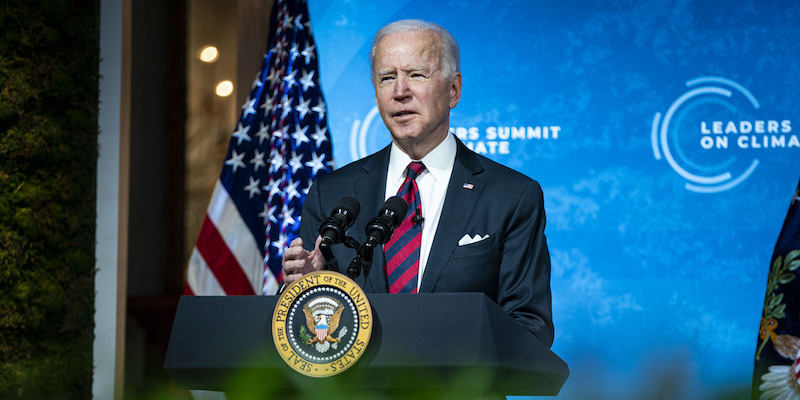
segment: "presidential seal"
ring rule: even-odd
[[[307,275],[288,286],[280,296],[272,316],[272,336],[278,352],[287,364],[295,370],[305,375],[313,377],[326,377],[335,375],[351,367],[363,354],[369,342],[372,330],[372,309],[362,289],[353,281],[344,275],[329,271],[319,271]]]

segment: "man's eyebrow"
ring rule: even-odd
[[[432,71],[431,69],[425,66],[421,65],[413,66],[406,68],[401,68],[401,71],[407,73],[418,72],[427,73],[431,73]],[[381,76],[392,75],[397,73],[397,68],[387,68],[385,69],[376,71],[375,76]]]
[[[424,66],[420,65],[416,66],[413,66],[407,69],[405,69],[405,71],[410,72],[428,72],[431,70],[430,69]]]

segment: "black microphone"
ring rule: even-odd
[[[400,225],[407,213],[408,205],[400,196],[393,196],[386,200],[376,217],[369,221],[366,228],[367,238],[363,244],[368,247],[374,247],[379,244],[384,244],[389,241],[395,228]]]
[[[352,261],[347,270],[347,274],[353,279],[360,275],[362,269],[368,274],[371,266],[373,250],[379,244],[385,244],[391,237],[394,229],[402,223],[408,208],[407,202],[398,196],[393,196],[386,200],[376,217],[372,218],[366,226],[367,239],[359,246],[357,255]]]
[[[352,226],[360,211],[360,204],[354,197],[343,197],[335,207],[328,218],[322,223],[319,230],[322,240],[320,247],[328,248],[333,245],[340,243],[345,239],[347,229]]]

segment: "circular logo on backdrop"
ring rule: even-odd
[[[755,97],[743,86],[729,79],[718,77],[700,77],[685,82],[689,90],[675,100],[663,116],[656,111],[651,128],[651,142],[655,158],[666,160],[672,169],[688,181],[685,186],[690,191],[709,193],[727,190],[737,185],[749,177],[758,165],[758,159],[743,160],[731,155],[715,158],[696,150],[696,139],[699,131],[701,148],[706,148],[709,140],[713,142],[716,138],[729,138],[730,136],[711,135],[710,126],[714,127],[715,121],[709,125],[707,119],[702,118],[698,121],[692,114],[712,115],[721,113],[725,116],[709,119],[735,121],[735,115],[745,107],[757,110],[761,107]]]
[[[286,363],[295,370],[305,375],[313,377],[325,377],[335,375],[351,367],[363,354],[369,342],[372,330],[372,310],[362,289],[353,281],[344,275],[328,271],[319,271],[307,275],[288,286],[280,296],[272,317],[272,333],[274,342],[279,353]]]
[[[656,112],[651,125],[651,143],[655,160],[665,160],[674,171],[686,180],[685,189],[701,193],[714,193],[728,190],[742,183],[751,176],[759,164],[759,158],[769,157],[770,152],[777,149],[800,149],[800,140],[792,131],[791,120],[783,118],[764,118],[759,100],[746,88],[737,82],[721,77],[708,76],[695,78],[685,82],[688,90],[674,101],[664,114]]]

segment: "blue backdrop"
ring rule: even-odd
[[[552,259],[552,283],[556,337],[553,350],[569,363],[572,374],[558,398],[717,398],[724,394],[749,390],[770,257],[800,173],[800,95],[800,5],[791,1],[461,1],[457,2],[318,0],[309,3],[337,165],[341,165],[382,148],[391,140],[376,112],[367,56],[374,33],[384,24],[401,18],[421,18],[438,23],[452,32],[461,45],[464,88],[461,102],[451,115],[452,130],[472,148],[539,181],[544,190],[548,222],[546,231]]]

